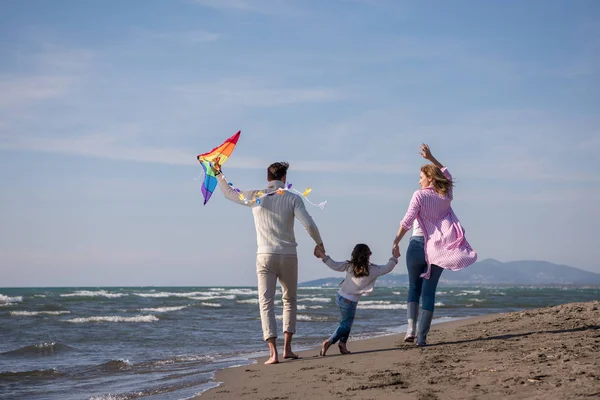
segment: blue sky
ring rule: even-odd
[[[255,285],[255,234],[251,212],[216,195],[203,207],[196,157],[241,129],[241,140],[224,169],[231,181],[242,189],[264,187],[266,165],[282,159],[292,163],[287,179],[301,189],[312,187],[311,201],[329,201],[325,210],[308,206],[322,233],[329,255],[345,259],[358,241],[371,245],[374,263],[387,261],[395,233],[414,190],[418,189],[419,143],[429,143],[435,156],[450,168],[457,182],[453,206],[480,257],[508,261],[528,259],[544,260],[600,272],[597,238],[600,197],[600,3],[593,1],[519,1],[269,0],[11,1],[0,3],[0,265],[2,286],[199,285]],[[313,242],[298,223],[300,281],[336,275],[312,256]],[[394,272],[405,273],[404,258]]]

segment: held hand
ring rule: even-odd
[[[396,244],[394,247],[393,245],[392,253],[393,257],[398,258],[401,256],[399,248]]]
[[[325,257],[326,254],[325,251],[323,244],[322,243],[320,244],[315,246],[314,253],[314,254],[316,257],[321,259]]]
[[[428,160],[431,160],[432,156],[429,146],[427,144],[423,143],[420,147],[420,151],[419,154],[424,158]]]

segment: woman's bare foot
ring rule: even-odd
[[[347,348],[346,344],[344,343],[340,343],[338,346],[341,354],[351,354],[351,353]]]
[[[331,342],[328,341],[330,340],[327,340],[322,343],[322,345],[321,350],[319,354],[321,356],[326,356],[326,353],[330,346],[331,346]]]

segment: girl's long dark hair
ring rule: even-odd
[[[370,271],[369,270],[370,261],[369,261],[371,253],[370,248],[365,244],[357,244],[354,248],[351,255],[351,259],[348,261],[351,265],[351,267],[355,277],[359,277],[368,276]]]

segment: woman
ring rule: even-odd
[[[403,219],[393,244],[393,250],[397,249],[399,243],[414,224],[413,234],[408,247],[406,256],[409,279],[409,287],[407,313],[408,317],[408,326],[405,341],[410,342],[414,341],[418,317],[419,301],[422,296],[422,309],[417,338],[417,345],[426,346],[426,336],[430,328],[434,310],[436,288],[443,269],[455,271],[465,268],[476,261],[477,255],[465,238],[465,232],[451,207],[453,196],[453,180],[447,169],[433,157],[427,144],[422,144],[420,155],[432,163],[421,167],[419,184],[422,188],[414,193],[407,211]]]

